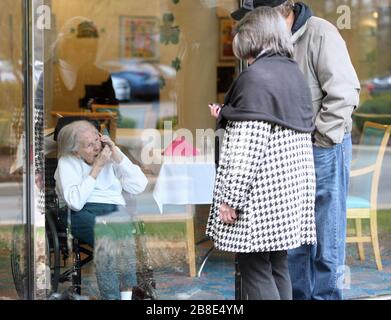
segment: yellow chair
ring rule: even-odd
[[[382,270],[382,265],[378,239],[377,216],[377,201],[379,180],[385,151],[390,137],[391,126],[384,125],[372,122],[365,122],[358,151],[355,158],[352,162],[350,177],[350,184],[349,195],[347,201],[347,219],[355,219],[355,236],[347,235],[346,243],[357,243],[360,261],[365,261],[364,248],[363,243],[367,242],[371,242],[373,247],[375,259],[378,270]],[[369,219],[370,229],[370,235],[363,235],[362,219]]]

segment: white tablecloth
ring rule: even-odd
[[[212,202],[215,177],[215,166],[214,162],[196,162],[194,163],[189,162],[185,163],[163,163],[161,167],[153,193],[153,196],[162,214],[163,210],[163,205],[168,204],[180,205],[197,204],[208,204]]]

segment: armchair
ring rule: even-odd
[[[377,201],[379,180],[385,151],[390,137],[391,125],[384,125],[372,122],[365,122],[358,152],[355,159],[352,163],[350,178],[350,184],[349,195],[347,201],[347,219],[355,219],[355,236],[348,235],[346,239],[346,243],[357,243],[360,261],[365,261],[364,248],[363,243],[368,242],[372,243],[376,263],[378,270],[382,270],[382,264],[378,238],[377,215]],[[363,235],[362,219],[369,219],[370,235]]]

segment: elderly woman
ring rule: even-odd
[[[293,50],[283,17],[273,9],[266,7],[261,7],[248,14],[236,27],[236,34],[233,41],[233,49],[237,58],[249,61],[249,67],[240,74],[225,97],[224,105],[218,115],[218,128],[225,129],[215,183],[214,196],[208,221],[206,234],[212,238],[217,249],[236,253],[242,278],[242,296],[246,299],[292,299],[292,288],[288,271],[287,250],[306,244],[316,243],[314,216],[315,181],[311,136],[314,126],[310,91],[296,63],[291,59]]]
[[[125,202],[122,191],[132,194],[142,193],[147,184],[147,179],[139,167],[133,164],[120,150],[108,136],[102,136],[95,127],[89,121],[75,121],[65,126],[61,129],[57,138],[58,146],[58,166],[55,173],[56,191],[61,202],[65,202],[67,207],[71,209],[71,229],[74,237],[94,247],[94,253],[97,281],[102,299],[118,299],[131,295],[131,289],[136,283],[134,240],[132,234],[132,226],[129,214],[124,209]],[[61,219],[68,219],[63,211]],[[119,274],[116,270],[120,270]]]

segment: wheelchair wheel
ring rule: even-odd
[[[24,225],[18,225],[13,227],[11,243],[11,256],[10,254],[11,262],[11,269],[14,283],[16,291],[20,299],[27,299],[26,293],[27,285],[27,267],[26,262],[25,239],[25,232]]]
[[[60,281],[61,263],[60,265],[61,255],[60,246],[58,234],[53,216],[49,211],[46,215],[46,232],[47,254],[47,263],[50,268],[51,289],[51,293],[54,293],[58,291],[59,279]]]

